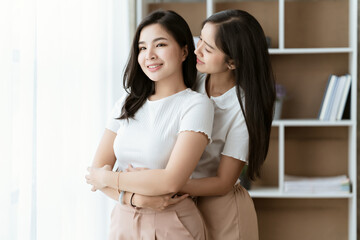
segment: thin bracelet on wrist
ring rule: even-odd
[[[137,206],[132,203],[133,198],[135,194],[136,193],[132,193],[130,200],[130,203],[132,207],[136,208]]]

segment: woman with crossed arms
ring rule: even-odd
[[[268,150],[275,97],[275,86],[265,35],[260,25],[254,17],[244,11],[238,10],[227,10],[215,14],[204,21],[199,42],[195,51],[197,58],[197,70],[203,74],[198,74],[196,90],[201,93],[205,94],[214,101],[215,110],[214,123],[212,135],[213,142],[207,146],[192,176],[185,186],[181,189],[181,193],[197,196],[197,205],[205,221],[209,239],[219,240],[236,239],[246,240],[251,239],[258,239],[257,217],[252,200],[245,189],[240,186],[238,179],[245,164],[248,164],[247,174],[251,180],[260,175],[260,169],[266,157]],[[151,197],[126,192],[123,201],[138,207],[157,209],[166,209],[168,205],[178,204],[186,195],[181,198],[170,198],[171,195]],[[144,170],[130,167],[128,171]],[[107,185],[115,185],[109,181]]]
[[[153,196],[167,194],[180,191],[187,181],[194,170],[206,146],[210,141],[213,122],[214,108],[210,100],[205,96],[190,89],[196,80],[196,58],[194,52],[194,44],[191,32],[187,24],[183,18],[174,12],[170,11],[156,11],[148,16],[141,22],[136,31],[130,55],[124,75],[124,85],[128,93],[115,104],[113,115],[106,128],[95,155],[93,162],[93,167],[89,168],[89,173],[86,177],[88,183],[93,185],[92,191],[99,189],[110,197],[115,199],[122,198],[124,191]],[[150,209],[139,209],[117,203],[111,215],[110,239],[114,240],[125,239],[156,239],[201,240],[205,239],[205,230],[201,215],[191,199],[187,198],[159,213]],[[130,163],[136,167],[145,167],[151,169],[146,171],[132,172],[123,172]],[[122,172],[105,171],[114,166],[116,160]],[[106,182],[112,182],[116,185],[107,187]],[[123,190],[120,195],[117,189]]]

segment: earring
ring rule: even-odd
[[[234,66],[233,66],[229,64],[228,63],[228,68],[231,70],[235,69]]]

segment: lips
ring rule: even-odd
[[[200,64],[204,64],[204,62],[203,62],[197,58],[197,63]]]
[[[158,70],[164,65],[162,64],[150,64],[152,65],[148,65],[147,68],[149,71],[153,72]]]

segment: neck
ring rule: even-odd
[[[233,87],[235,86],[236,80],[235,82],[235,77],[233,71],[228,70],[228,71],[220,73],[212,74],[209,77],[206,86],[207,95],[215,97],[223,94]]]
[[[181,76],[177,77],[173,79],[168,79],[155,82],[155,93],[149,97],[149,100],[157,100],[170,96],[186,89],[187,88],[183,80],[182,74]]]

